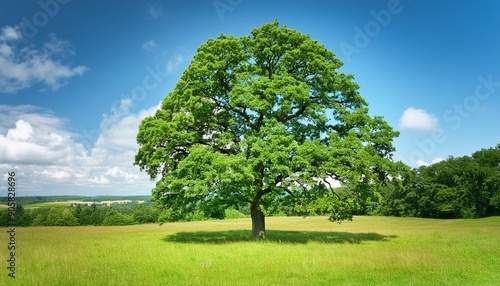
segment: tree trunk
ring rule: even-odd
[[[252,202],[250,206],[251,211],[252,227],[252,234],[253,238],[265,238],[265,217],[260,207],[259,203],[255,202]]]

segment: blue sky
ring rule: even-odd
[[[362,96],[368,101],[371,115],[383,115],[390,125],[401,132],[395,143],[396,149],[395,158],[413,166],[433,163],[451,156],[462,156],[500,143],[500,22],[498,18],[500,1],[360,1],[264,1],[236,0],[180,1],[116,1],[43,0],[38,1],[0,1],[0,173],[15,171],[18,182],[18,195],[104,194],[115,195],[148,195],[154,183],[132,163],[137,147],[135,140],[138,124],[145,116],[153,114],[158,104],[173,87],[200,44],[221,34],[248,35],[253,28],[276,19],[283,25],[310,35],[336,54],[345,63],[341,71],[354,74]]]

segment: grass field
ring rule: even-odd
[[[59,206],[63,206],[65,207],[70,206],[74,203],[83,203],[80,201],[65,201],[63,202],[45,202],[41,203],[31,204],[25,206],[25,209],[44,208],[47,208]]]
[[[500,217],[471,220],[441,220],[381,217],[355,217],[353,222],[332,223],[323,217],[271,217],[266,220],[267,238],[263,241],[250,240],[250,219],[215,221],[110,227],[38,227],[16,228],[17,262],[16,279],[9,278],[7,267],[1,267],[0,285],[249,285],[500,285]],[[1,261],[8,259],[6,228],[2,228],[0,235]]]

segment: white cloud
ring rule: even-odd
[[[444,159],[440,157],[436,157],[436,158],[432,160],[432,164],[434,164],[438,163],[442,161],[444,161]]]
[[[102,124],[103,130],[95,145],[96,148],[109,148],[113,149],[120,148],[137,148],[136,137],[139,125],[142,120],[143,119],[148,116],[153,115],[159,106],[154,106],[147,110],[143,110],[136,114],[116,113],[112,116],[105,116]]]
[[[14,129],[10,129],[7,134],[7,138],[17,141],[20,140],[25,140],[31,138],[33,133],[33,129],[31,125],[29,123],[22,120],[20,120],[16,122],[16,128]]]
[[[435,158],[430,162],[432,163],[429,163],[419,159],[418,161],[417,159],[417,165],[420,166],[429,166],[433,164],[439,163],[440,162],[445,160],[441,157],[437,157]]]
[[[110,181],[105,177],[101,175],[100,176],[96,176],[91,178],[90,181],[92,183],[94,183],[98,185],[106,185],[110,183]]]
[[[159,105],[134,113],[129,112],[130,102],[123,100],[119,108],[110,115],[104,117],[99,136],[97,140],[88,151],[77,139],[83,136],[68,131],[66,120],[53,115],[50,111],[38,107],[26,105],[22,106],[14,106],[0,105],[0,173],[14,171],[21,182],[24,195],[34,195],[38,192],[57,194],[69,194],[69,189],[79,189],[79,194],[91,192],[102,194],[105,189],[107,193],[128,191],[135,194],[148,194],[155,183],[150,182],[147,174],[140,172],[139,168],[133,165],[134,157],[137,151],[136,136],[140,122],[147,116],[154,114]]]
[[[178,66],[184,61],[184,57],[183,56],[179,54],[174,54],[167,62],[166,70],[169,74],[170,73],[177,69]]]
[[[45,170],[41,173],[45,176],[51,179],[54,179],[58,181],[67,179],[71,178],[71,174],[67,171],[66,170],[58,171]]]
[[[68,163],[65,159],[79,156],[85,152],[84,148],[75,144],[71,139],[72,133],[60,129],[64,126],[64,120],[56,117],[41,109],[36,107],[27,105],[14,107],[15,106],[0,105],[0,157],[4,163],[37,164],[41,165],[62,164]]]
[[[40,50],[16,41],[21,38],[20,28],[16,26],[14,27],[7,26],[2,29],[0,36],[0,91],[6,93],[14,93],[22,89],[28,88],[38,83],[42,83],[55,90],[66,84],[68,79],[75,76],[82,76],[88,69],[87,67],[80,65],[73,67],[62,62],[66,55],[70,55],[74,54],[68,41],[58,40],[54,34],[49,35],[50,40],[44,44]]]
[[[158,46],[157,45],[155,41],[154,40],[150,40],[145,42],[142,44],[142,49],[147,50],[145,51],[150,51],[154,49],[154,48]]]
[[[13,52],[11,47],[9,45],[5,44],[0,44],[0,56],[4,57],[8,57],[12,55]]]
[[[427,113],[427,111],[422,109],[417,109],[410,107],[404,111],[399,121],[400,128],[421,131],[433,131],[438,129],[438,125],[439,121],[437,117],[433,115]]]
[[[154,19],[156,19],[162,16],[163,14],[163,10],[161,6],[157,5],[149,5],[147,9],[147,13]]]
[[[17,26],[11,27],[13,26],[7,26],[3,27],[0,33],[0,41],[5,41],[18,40],[22,38],[22,34],[19,27]]]
[[[422,166],[429,166],[429,163],[426,162],[420,159],[418,161],[417,159],[417,164],[419,167]]]

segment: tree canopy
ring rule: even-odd
[[[309,36],[273,21],[252,30],[251,35],[238,37],[221,35],[202,44],[172,91],[168,93],[155,115],[145,118],[140,124],[137,141],[140,146],[134,162],[153,179],[159,178],[153,192],[153,200],[170,207],[177,213],[186,213],[198,210],[211,217],[223,219],[226,208],[250,204],[253,235],[258,236],[265,231],[264,213],[267,208],[279,203],[310,212],[329,210],[333,221],[351,219],[353,210],[366,200],[377,198],[377,184],[386,180],[394,168],[391,155],[394,150],[391,140],[398,135],[380,116],[371,116],[368,111],[368,104],[360,94],[353,76],[337,71],[343,64],[334,54]],[[344,187],[335,189],[334,181],[340,182]]]

